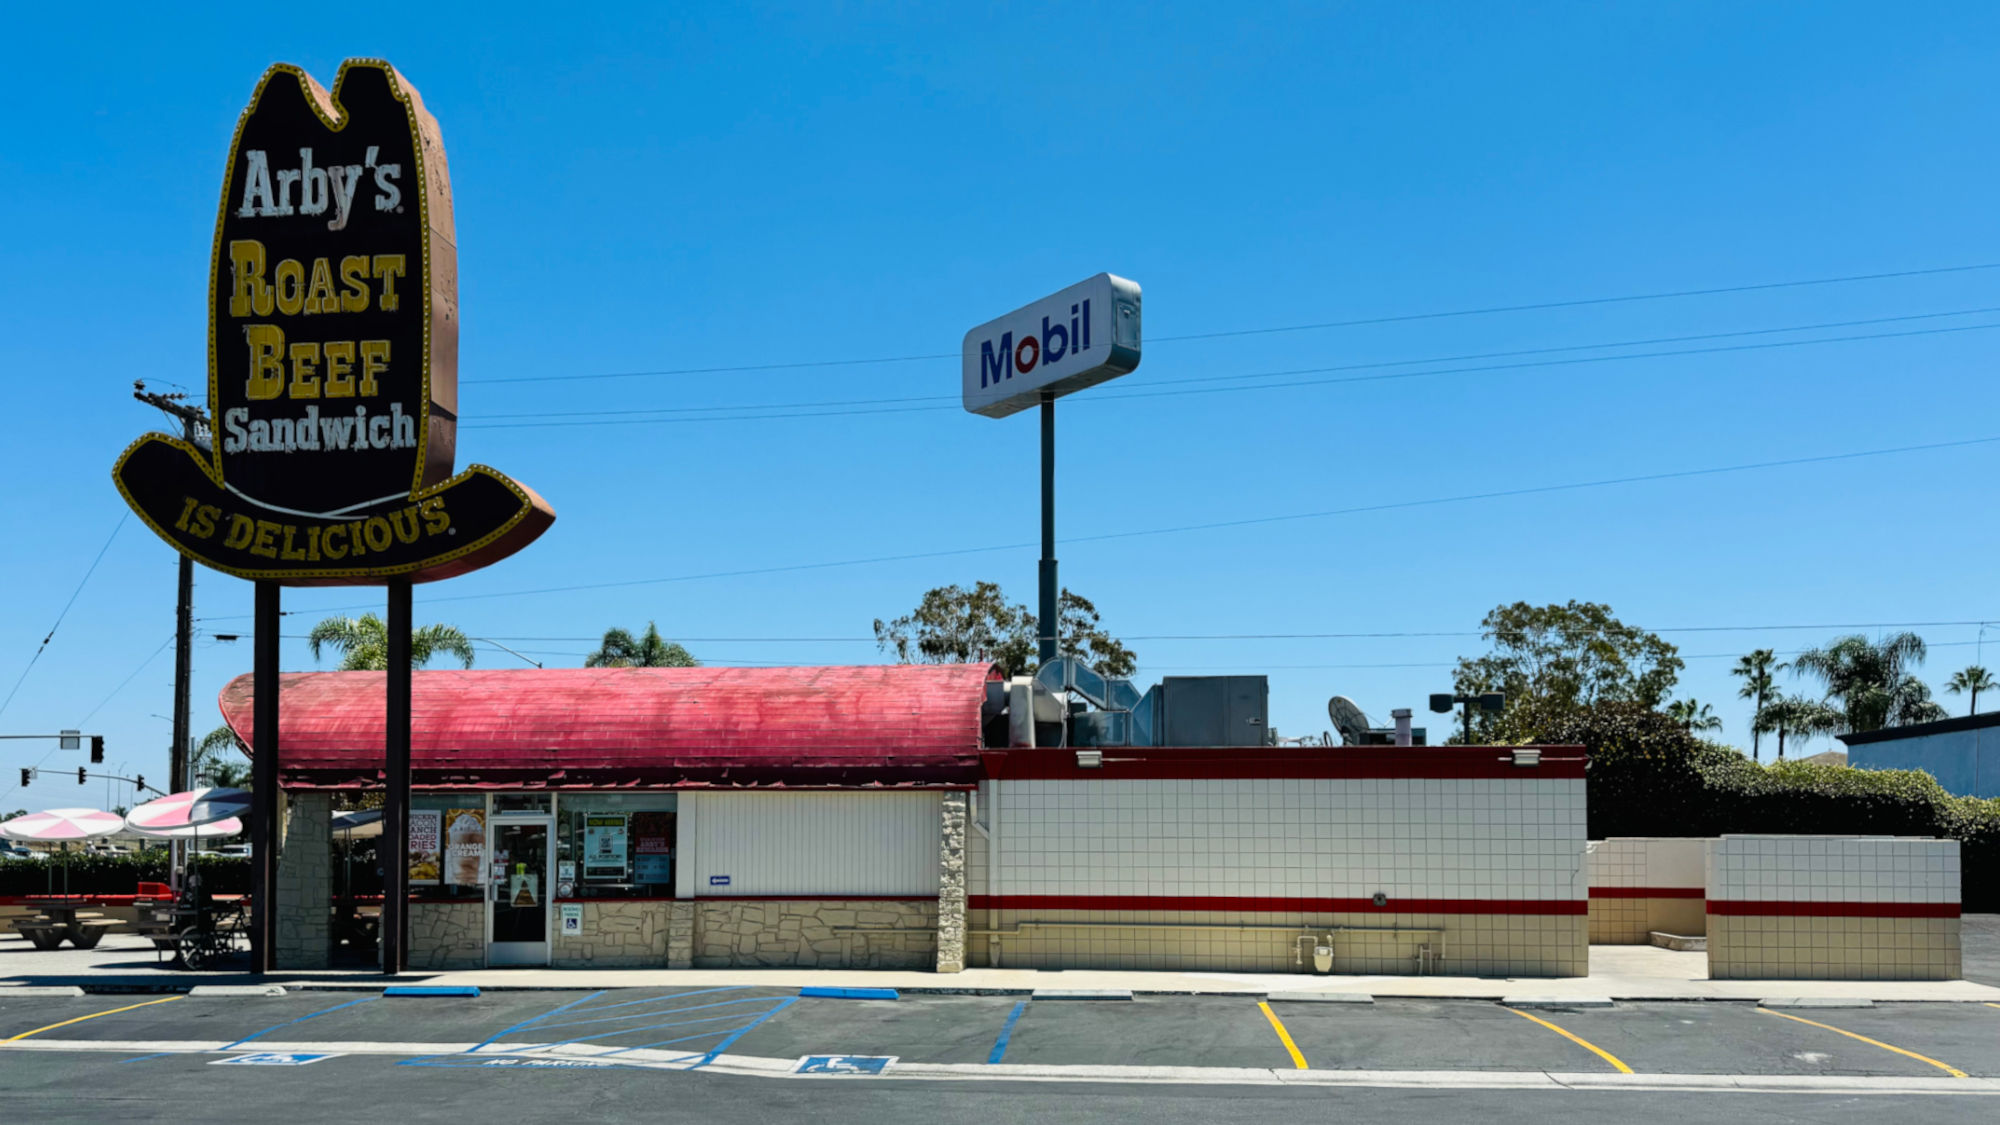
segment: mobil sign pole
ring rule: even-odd
[[[122,453],[112,473],[119,490],[144,521],[186,558],[255,583],[251,940],[254,971],[272,970],[279,761],[279,623],[282,586],[385,586],[388,601],[385,690],[383,967],[392,974],[406,965],[411,682],[411,585],[465,574],[515,553],[550,527],[555,514],[532,490],[478,464],[456,474],[458,295],[453,198],[439,125],[407,78],[383,60],[350,59],[339,68],[331,93],[300,68],[279,64],[265,72],[238,124],[226,168],[211,259],[208,329],[208,390],[213,439],[205,446],[161,433],[146,434]]]
[[[962,391],[965,410],[992,418],[1004,417],[1039,404],[1041,412],[1041,510],[1042,552],[1038,578],[1038,658],[1043,664],[1058,657],[1058,583],[1055,553],[1054,481],[1055,399],[1130,372],[1139,365],[1141,344],[1141,289],[1135,282],[1107,273],[1101,273],[970,330],[964,338],[962,352]]]

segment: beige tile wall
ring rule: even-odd
[[[1264,912],[1172,911],[973,910],[967,957],[972,965],[1024,968],[1132,969],[1311,973],[1311,946],[1334,928],[1351,928],[1333,935],[1334,972],[1350,974],[1413,974],[1422,968],[1421,950],[1430,948],[1429,972],[1448,975],[1581,976],[1588,973],[1587,917],[1580,915],[1509,915],[1350,913],[1314,916]]]
[[[1712,979],[1925,980],[1953,980],[1962,977],[1959,919],[1842,918],[1713,915],[1709,920],[1709,966]]]

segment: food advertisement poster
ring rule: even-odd
[[[409,833],[408,838],[408,880],[411,885],[439,885],[441,876],[443,812],[439,810],[411,810],[408,814]]]
[[[486,825],[484,808],[456,808],[445,811],[444,883],[461,886],[479,886],[485,862]]]
[[[587,814],[585,820],[583,868],[585,880],[622,880],[627,870],[628,822],[625,814]]]

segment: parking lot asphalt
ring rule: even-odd
[[[807,1055],[892,1056],[904,1063],[1409,1071],[1946,1077],[1954,1073],[2000,1079],[2000,1008],[1968,1003],[1886,1004],[1868,1008],[1765,1009],[1739,1002],[1639,1002],[1604,1008],[1513,1008],[1487,1001],[1382,1000],[1371,1004],[1271,1003],[1246,997],[1157,996],[1126,1000],[1030,1000],[1024,997],[915,996],[894,1000],[806,998],[780,988],[500,992],[474,997],[388,998],[377,993],[297,991],[278,996],[0,996],[0,1050],[7,1070],[26,1052],[89,1051],[99,1064],[131,1065],[108,1048],[131,1044],[163,1066],[190,1052],[243,1053],[268,1045],[314,1044],[331,1053],[365,1055],[396,1066],[422,1056],[442,1066],[454,1055],[590,1053],[612,1061],[729,1055],[790,1061]]]

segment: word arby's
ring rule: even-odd
[[[252,149],[245,154],[247,172],[237,216],[242,218],[324,214],[330,207],[336,216],[326,223],[329,230],[345,229],[364,170],[372,171],[376,192],[373,201],[375,211],[388,212],[401,210],[400,163],[377,164],[378,146],[368,146],[363,163],[315,167],[312,147],[299,148],[299,167],[272,172],[266,151]]]

